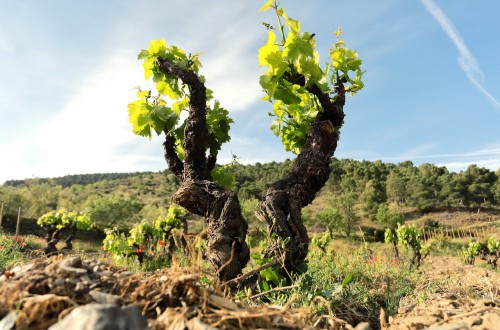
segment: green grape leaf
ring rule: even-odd
[[[261,86],[268,95],[266,99],[274,97],[274,93],[277,87],[278,81],[278,80],[273,77],[271,77],[267,75],[263,75],[259,78],[259,82]]]
[[[276,136],[279,136],[281,131],[281,120],[277,119],[275,119],[271,124],[271,129]]]
[[[172,108],[175,113],[179,115],[183,109],[184,110],[187,109],[189,106],[189,99],[190,98],[186,97],[181,100],[174,103],[173,102]]]
[[[285,82],[281,81],[281,82],[277,87],[275,91],[273,96],[275,99],[283,101],[286,104],[295,104],[300,103],[301,99],[287,86]]]
[[[299,61],[298,72],[303,75],[306,81],[306,85],[315,84],[319,82],[323,78],[323,73],[321,69],[317,63],[313,58],[306,58],[302,57]]]
[[[297,21],[293,19],[289,18],[285,15],[284,14],[286,24],[292,33],[294,33],[298,34],[300,30],[300,22]]]
[[[171,98],[172,99],[176,99],[179,97],[175,91],[172,88],[169,83],[166,82],[162,80],[163,81],[159,81],[156,85],[156,88],[160,94],[165,95]]]
[[[279,47],[275,44],[276,38],[276,34],[272,31],[268,31],[268,42],[263,46],[259,49],[258,60],[259,58],[259,65],[262,66],[271,65],[271,64],[268,60],[268,56],[271,54],[276,53],[280,53]]]
[[[228,189],[232,189],[235,179],[234,174],[232,174],[226,166],[222,167],[223,166],[217,166],[212,170],[211,175],[214,181],[218,183],[220,185]]]
[[[143,100],[138,100],[128,104],[129,121],[132,125],[133,130],[134,134],[146,137],[151,138],[151,129],[149,115],[149,108],[148,110],[149,105]]]
[[[156,58],[152,57],[149,57],[144,60],[143,65],[145,79],[148,80],[154,73],[154,71],[156,63]]]
[[[144,49],[142,49],[140,53],[138,55],[138,60],[145,59],[149,56],[149,51]]]
[[[273,110],[275,115],[281,120],[283,120],[285,115],[287,112],[284,107],[284,105],[283,101],[279,100],[277,100],[273,106]]]
[[[158,56],[166,52],[167,48],[166,43],[164,39],[159,39],[161,40],[153,40],[150,42],[149,49],[149,54],[152,56]]]
[[[283,53],[283,56],[289,58],[292,62],[300,57],[305,56],[305,57],[309,56],[314,57],[314,49],[312,43],[297,34],[289,33],[286,40]]]
[[[139,99],[148,98],[150,95],[150,91],[146,90],[143,91],[139,89],[137,95],[137,96]]]
[[[260,8],[260,11],[263,12],[267,11],[270,7],[271,9],[274,0],[268,0],[264,5],[264,6]]]

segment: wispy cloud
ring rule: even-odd
[[[473,152],[455,153],[441,153],[431,154],[421,153],[417,154],[412,151],[419,150],[427,150],[427,144],[421,148],[418,147],[411,150],[411,152],[406,152],[398,156],[384,157],[380,157],[385,161],[400,161],[411,160],[419,163],[426,162],[433,163],[439,166],[445,166],[452,171],[465,170],[469,165],[474,164],[494,170],[500,169],[500,146],[494,145]]]
[[[489,101],[497,110],[500,110],[500,102],[485,89],[479,82],[484,76],[475,58],[470,51],[462,38],[452,23],[437,4],[432,0],[421,0],[426,9],[440,25],[443,30],[453,43],[457,49],[459,54],[458,61],[459,65],[469,79]]]

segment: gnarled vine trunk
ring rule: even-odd
[[[167,132],[164,144],[165,158],[170,170],[183,180],[181,185],[172,198],[173,202],[193,213],[204,217],[207,230],[207,247],[206,256],[216,269],[218,276],[221,280],[228,280],[237,276],[249,260],[249,249],[245,241],[248,226],[241,213],[240,203],[235,193],[213,182],[210,173],[215,165],[217,155],[212,154],[206,157],[207,128],[206,119],[206,88],[197,75],[192,71],[181,68],[166,60],[158,59],[160,67],[164,73],[176,76],[189,86],[190,96],[189,113],[184,132],[184,161],[180,160],[175,152],[175,138]]]
[[[268,223],[268,233],[271,237],[275,236],[279,238],[265,250],[265,256],[282,262],[282,270],[285,275],[291,270],[302,264],[308,254],[308,238],[307,231],[302,222],[301,209],[311,203],[319,190],[323,187],[329,177],[331,157],[336,149],[339,136],[338,130],[342,124],[344,116],[343,109],[345,101],[345,91],[341,81],[336,85],[337,97],[333,103],[328,94],[323,93],[318,86],[309,87],[308,91],[317,97],[323,109],[318,115],[311,128],[301,152],[297,157],[290,173],[284,178],[271,185],[267,190],[263,199],[259,204],[257,216]]]
[[[215,184],[211,178],[210,173],[216,162],[216,154],[206,155],[207,128],[206,119],[206,88],[194,72],[178,67],[167,60],[157,59],[161,70],[167,74],[174,75],[183,81],[189,87],[190,95],[189,113],[184,132],[184,161],[180,160],[175,151],[175,138],[167,132],[164,147],[166,160],[171,171],[182,179],[182,184],[173,197],[173,201],[195,214],[205,217],[207,232],[207,258],[215,266],[220,279],[227,280],[236,277],[249,260],[249,249],[245,241],[248,226],[242,216],[239,200],[234,192]],[[339,135],[338,131],[343,122],[345,97],[344,81],[340,81],[335,86],[336,96],[333,101],[328,93],[323,93],[319,86],[314,85],[307,88],[310,93],[316,96],[323,109],[312,124],[301,153],[297,157],[291,171],[286,177],[270,186],[259,206],[257,215],[268,223],[270,235],[280,237],[264,251],[266,256],[283,262],[283,274],[304,262],[308,252],[308,235],[301,218],[301,209],[312,202],[317,192],[323,187],[329,176],[331,158],[336,148]],[[305,79],[296,74],[288,80],[305,85]]]

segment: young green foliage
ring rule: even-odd
[[[260,77],[260,84],[267,95],[264,99],[273,103],[273,113],[269,115],[277,117],[270,126],[275,135],[280,137],[286,150],[298,154],[302,148],[303,144],[313,122],[321,108],[316,97],[308,91],[313,86],[317,86],[325,93],[336,94],[334,87],[335,83],[341,81],[345,83],[345,89],[352,95],[363,88],[361,64],[362,62],[355,51],[347,48],[343,39],[339,39],[341,32],[339,28],[335,33],[337,40],[330,52],[330,62],[322,69],[319,64],[320,58],[319,54],[315,49],[315,43],[314,34],[300,31],[300,22],[288,17],[284,10],[276,0],[268,0],[260,11],[266,11],[272,8],[276,13],[281,41],[277,42],[276,29],[269,24],[264,23],[268,30],[268,42],[259,49],[259,65],[267,67],[265,74]]]
[[[103,250],[113,254],[118,261],[134,252],[141,254],[146,252],[153,253],[158,252],[165,249],[165,243],[171,238],[173,229],[177,229],[181,227],[182,222],[180,218],[186,215],[186,210],[181,207],[171,204],[166,215],[159,216],[153,223],[146,221],[142,221],[129,230],[128,235],[121,233],[115,229],[105,229],[106,236],[103,242]]]
[[[181,113],[189,110],[190,94],[189,88],[176,76],[164,73],[160,68],[158,59],[166,60],[182,69],[191,71],[198,76],[201,82],[205,83],[205,78],[198,73],[202,65],[199,59],[200,54],[187,54],[181,49],[175,46],[168,46],[164,39],[160,40],[152,40],[148,50],[143,49],[138,55],[138,59],[143,61],[144,75],[146,80],[151,80],[155,85],[157,94],[153,95],[151,91],[138,89],[137,100],[128,104],[129,121],[132,125],[133,132],[137,135],[151,138],[154,131],[157,135],[166,134],[173,134],[176,139],[176,151],[180,159],[183,159],[183,151],[182,142],[184,138],[184,128],[187,118],[181,121]],[[206,88],[208,138],[207,147],[210,154],[216,155],[222,144],[230,140],[229,132],[230,125],[235,122],[230,118],[227,110],[221,107],[219,102],[213,99],[211,90]]]
[[[42,227],[48,227],[52,226],[58,229],[69,228],[75,227],[79,230],[88,230],[93,226],[88,215],[84,213],[70,212],[61,209],[57,211],[52,211],[45,214],[38,218],[37,224]]]
[[[467,246],[463,247],[461,253],[464,260],[467,264],[473,265],[475,261],[475,258],[480,254],[481,250],[481,246],[480,242],[470,241]]]

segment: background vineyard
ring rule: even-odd
[[[408,161],[397,164],[333,158],[330,177],[325,187],[321,190],[313,204],[303,210],[304,222],[314,231],[324,231],[334,214],[338,211],[341,221],[332,227],[337,236],[351,235],[341,228],[349,220],[355,233],[359,227],[363,228],[367,237],[383,241],[383,229],[388,225],[376,220],[377,208],[382,204],[388,205],[391,210],[401,213],[405,222],[419,222],[421,228],[425,228],[423,240],[439,235],[451,238],[482,238],[495,233],[499,226],[500,216],[500,170],[495,172],[472,165],[465,171],[456,173],[431,164],[414,165]],[[166,170],[162,172],[150,172],[73,175],[56,178],[41,178],[7,181],[0,188],[0,201],[3,205],[3,226],[8,230],[14,228],[19,207],[23,221],[21,232],[41,233],[33,221],[45,213],[60,208],[93,214],[93,220],[98,229],[116,226],[126,229],[145,219],[154,219],[167,210],[170,203],[170,196],[178,189],[179,183],[175,175]],[[257,232],[260,224],[255,217],[254,210],[258,200],[269,185],[282,177],[292,167],[292,161],[248,165],[237,164],[230,169],[234,177],[233,189],[237,192],[242,204],[243,215],[250,224],[251,232]],[[201,230],[202,222],[191,216],[192,229]],[[342,209],[346,201],[354,206],[349,210]]]

